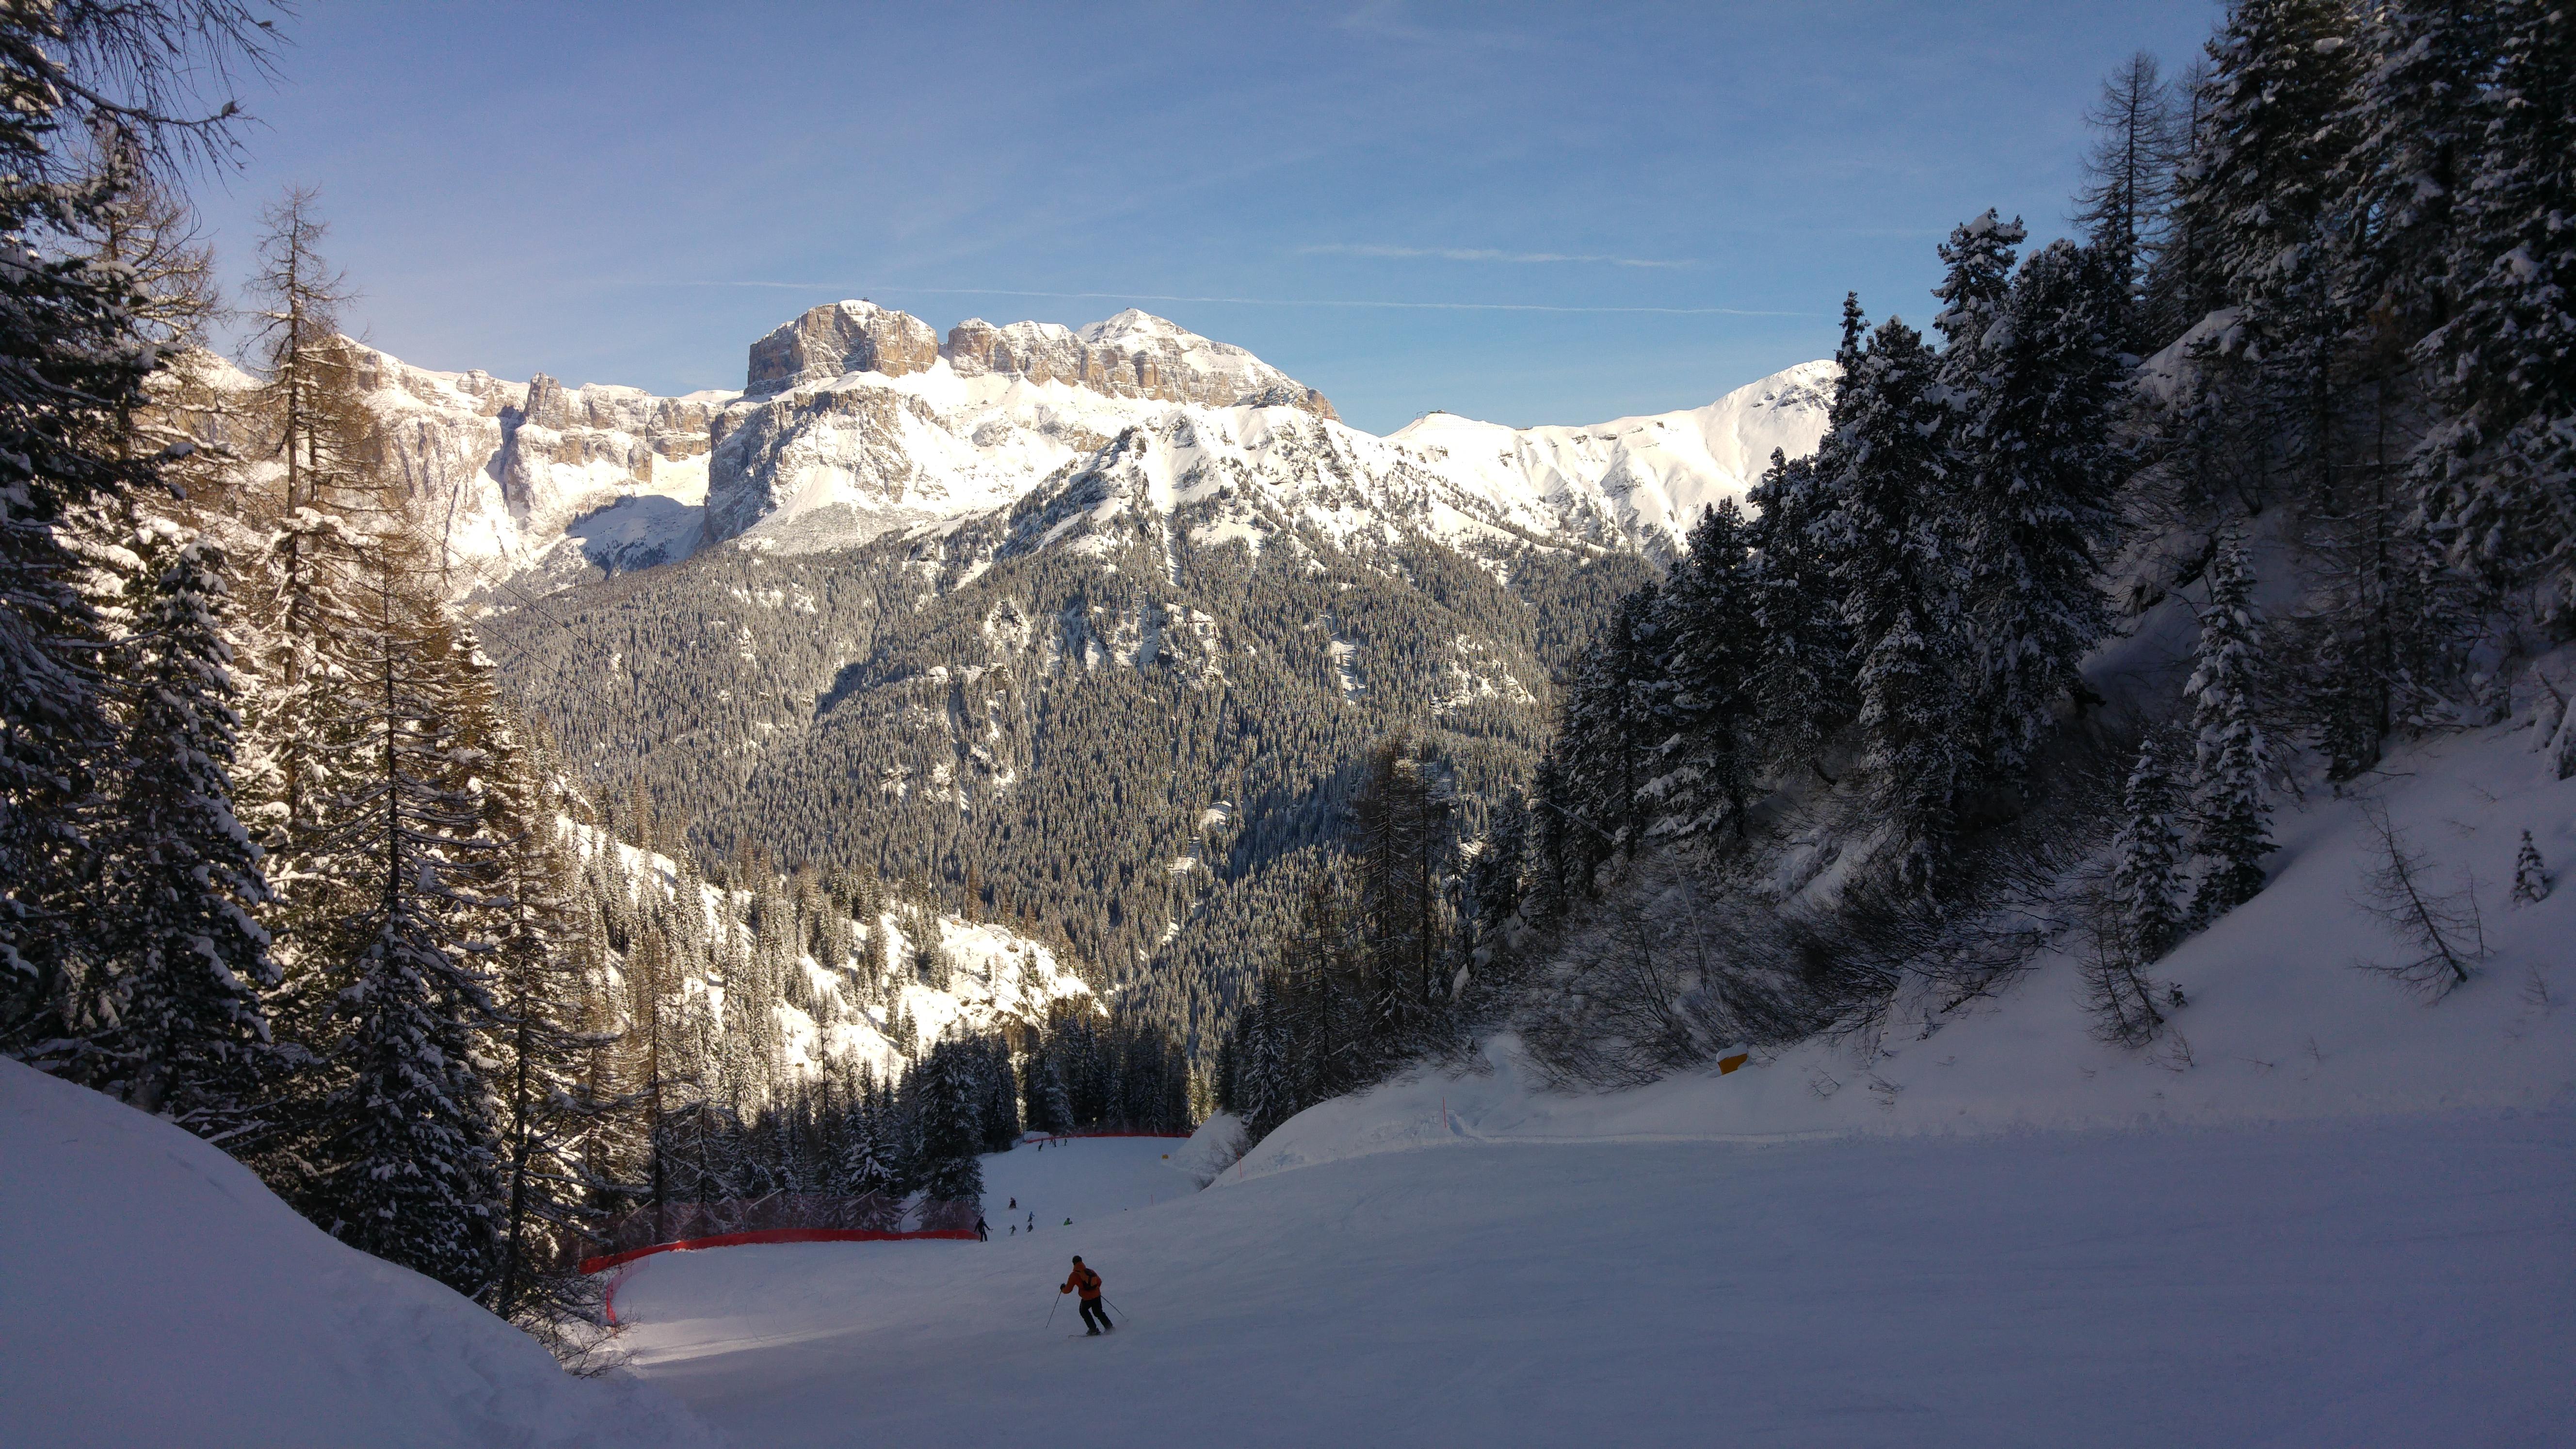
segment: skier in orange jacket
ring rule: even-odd
[[[1060,1293],[1073,1293],[1079,1290],[1081,1315],[1088,1328],[1087,1336],[1097,1336],[1105,1329],[1115,1330],[1101,1302],[1102,1279],[1099,1274],[1086,1266],[1079,1254],[1072,1257],[1072,1269],[1066,1281],[1060,1288]]]

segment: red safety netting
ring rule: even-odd
[[[639,1207],[610,1221],[598,1235],[581,1245],[580,1271],[590,1274],[653,1252],[760,1242],[865,1241],[971,1237],[979,1208],[972,1202],[923,1202],[908,1211],[903,1200],[872,1193],[852,1196],[779,1192],[757,1199],[729,1199]]]
[[[788,1228],[749,1231],[657,1244],[614,1254],[587,1258],[580,1263],[580,1271],[591,1275],[654,1254],[756,1244],[860,1241],[949,1240],[972,1240],[977,1237],[972,1228],[948,1228],[909,1230],[819,1229]]]

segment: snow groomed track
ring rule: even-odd
[[[636,1266],[620,1294],[639,1371],[746,1444],[843,1445],[853,1441],[1132,1446],[1214,1436],[1229,1444],[2186,1444],[2548,1443],[2576,1414],[2566,1363],[2576,1359],[2576,1119],[2548,1114],[1779,1145],[1459,1143],[1330,1162],[1197,1193],[1145,1149],[1100,1142],[987,1159],[994,1205],[1019,1194],[1039,1233],[972,1243],[783,1246],[658,1258]],[[1067,1341],[1069,1308],[1047,1319],[1072,1252],[1100,1268],[1121,1330],[1104,1340]]]

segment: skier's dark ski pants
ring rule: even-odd
[[[1080,1305],[1080,1313],[1083,1320],[1090,1327],[1090,1331],[1096,1333],[1103,1329],[1114,1328],[1099,1299],[1083,1299]]]

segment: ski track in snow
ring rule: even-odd
[[[2142,1132],[2031,1133],[1978,1140],[1848,1140],[1755,1147],[1708,1144],[1488,1145],[1347,1159],[984,1244],[803,1245],[666,1256],[639,1267],[620,1294],[641,1374],[747,1445],[845,1445],[858,1433],[891,1442],[1132,1446],[1211,1436],[1230,1444],[2178,1444],[2551,1443],[2575,1414],[2576,1118],[2545,1112]],[[987,1159],[997,1187],[1093,1195],[1127,1172],[1129,1192],[1154,1186],[1152,1142],[1087,1142]],[[1065,1342],[1069,1302],[1046,1319],[1074,1250],[1102,1271],[1120,1332],[1098,1342]]]

